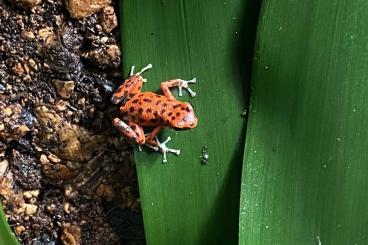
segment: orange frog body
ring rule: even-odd
[[[167,148],[166,143],[172,139],[169,136],[166,141],[160,143],[157,137],[158,133],[165,127],[170,127],[176,129],[190,129],[195,127],[198,121],[194,113],[192,106],[187,102],[178,101],[170,92],[171,87],[179,87],[179,96],[182,96],[182,88],[185,88],[193,98],[197,94],[189,88],[188,84],[197,82],[195,78],[188,81],[180,79],[169,80],[161,83],[161,87],[163,95],[156,94],[151,92],[141,92],[141,88],[146,80],[140,75],[146,70],[152,68],[151,64],[142,69],[139,73],[134,74],[134,65],[132,68],[129,76],[113,95],[111,99],[112,103],[117,104],[123,102],[120,108],[121,114],[121,118],[113,118],[113,124],[116,129],[126,137],[132,140],[139,145],[145,145],[157,151],[160,150],[163,155],[163,162],[167,162],[166,153],[169,152],[179,155],[181,150]],[[144,134],[143,126],[154,127],[154,130],[148,134]]]

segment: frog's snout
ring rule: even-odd
[[[184,116],[183,120],[186,125],[186,127],[190,128],[194,128],[197,125],[198,121],[197,117],[194,114],[194,112],[189,114],[185,116]]]
[[[188,129],[196,127],[198,120],[191,105],[188,103],[184,103],[182,107],[181,105],[180,111],[178,111],[174,114],[178,116],[173,120],[172,119],[172,124],[173,128],[178,129]]]

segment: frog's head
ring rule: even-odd
[[[140,92],[144,82],[146,81],[141,75],[142,73],[151,68],[152,68],[152,64],[150,64],[140,70],[138,73],[134,74],[134,65],[131,70],[130,75],[124,82],[116,91],[113,95],[111,99],[112,104],[117,104],[121,102],[126,100],[129,97],[131,97]]]
[[[193,108],[189,103],[185,102],[182,102],[176,106],[174,107],[177,107],[173,110],[173,114],[170,119],[171,123],[171,126],[175,129],[190,129],[196,127],[198,120],[196,116],[195,115]]]
[[[117,104],[124,101],[129,97],[131,97],[140,92],[140,90],[144,81],[142,77],[141,76],[133,75],[124,81],[124,82],[115,92],[111,98],[111,101],[113,104]]]

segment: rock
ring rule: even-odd
[[[44,165],[49,164],[49,161],[46,155],[45,154],[41,154],[40,159],[41,164]]]
[[[81,239],[80,228],[77,226],[69,223],[65,223],[64,225],[63,223],[63,229],[61,237],[61,240],[64,245],[77,245],[81,244]]]
[[[5,116],[7,116],[7,117],[12,115],[13,113],[13,111],[11,107],[7,107],[2,110],[4,111],[2,111]]]
[[[15,74],[20,75],[25,73],[26,72],[24,68],[21,63],[17,63],[12,69]]]
[[[37,212],[38,207],[36,205],[32,204],[27,204],[25,203],[23,207],[24,209],[25,214],[29,216],[31,216]]]
[[[23,136],[31,130],[25,125],[20,125],[17,129],[18,134],[22,136]]]
[[[111,5],[111,0],[66,0],[66,5],[69,12],[72,18],[83,18],[91,15],[97,12],[101,9],[107,6]]]
[[[40,192],[39,190],[32,190],[30,191],[24,191],[23,193],[23,197],[27,199],[30,199],[34,197],[38,197],[38,196]]]
[[[46,176],[52,179],[60,181],[66,180],[70,180],[79,174],[78,173],[78,172],[72,170],[63,164],[59,158],[55,155],[50,153],[47,157],[45,154],[41,154],[40,158],[40,162],[42,166],[42,170],[45,176]]]
[[[69,199],[73,199],[77,197],[78,196],[78,192],[74,187],[70,185],[66,185],[64,191],[64,193],[65,197]]]
[[[50,145],[50,151],[61,159],[75,162],[82,161],[86,161],[92,158],[98,150],[104,147],[103,144],[106,141],[102,135],[95,135],[83,127],[63,121],[59,115],[54,110],[48,109],[46,106],[36,107],[35,114],[42,129],[41,143]],[[56,138],[58,139],[59,145],[55,145],[52,140]]]
[[[57,156],[53,154],[49,153],[51,154],[47,155],[48,160],[49,160],[53,163],[60,163],[61,161],[61,159]]]
[[[38,69],[38,66],[34,59],[29,59],[28,63],[29,63],[30,68],[31,68],[35,71],[39,70]]]
[[[15,229],[15,233],[17,234],[20,234],[24,232],[26,229],[23,225],[19,225],[21,226],[17,226]]]
[[[21,37],[27,40],[33,40],[35,37],[34,33],[32,31],[28,31],[22,30],[21,33]]]
[[[73,91],[75,87],[75,82],[73,81],[68,81],[54,80],[53,82],[56,88],[58,94],[64,99],[68,99]]]
[[[38,36],[42,39],[49,45],[55,43],[57,39],[57,37],[54,31],[51,27],[46,27],[48,28],[43,28],[38,31]]]
[[[30,8],[35,6],[41,3],[43,1],[41,0],[12,0],[13,3],[19,6],[26,7]]]
[[[57,101],[54,107],[54,108],[57,112],[61,112],[67,110],[68,103],[67,102],[63,100],[58,100],[60,101]]]
[[[59,79],[68,80],[81,72],[82,66],[79,54],[71,52],[60,43],[62,42],[55,42],[48,46],[46,50],[46,62],[49,66],[49,67]]]
[[[14,179],[16,180],[17,184],[26,189],[39,189],[41,186],[41,181],[42,177],[41,168],[34,157],[27,153],[23,153],[14,149],[13,148],[11,155],[9,163],[12,170],[14,174]]]
[[[117,17],[115,13],[114,8],[111,6],[107,6],[101,12],[99,16],[100,23],[103,30],[107,33],[111,32],[112,30],[116,28],[118,24]]]
[[[9,162],[7,160],[4,160],[0,161],[0,178],[1,178],[5,175],[9,165]]]
[[[113,199],[115,194],[114,193],[113,187],[111,185],[101,184],[97,187],[97,188],[95,192],[97,196],[100,196],[107,199],[107,200],[111,200]]]
[[[62,41],[64,47],[71,51],[74,51],[78,52],[78,51],[81,46],[83,41],[83,37],[78,31],[78,29],[72,26],[67,25],[63,27],[60,34],[60,37]]]
[[[70,212],[70,208],[71,204],[68,202],[64,202],[63,204],[63,208],[64,212],[66,212],[68,215]]]
[[[103,49],[99,49],[99,48],[88,51],[82,54],[83,59],[84,58],[91,63],[102,69],[111,68],[115,68],[119,67],[120,63],[121,52],[119,47],[116,45],[108,45]]]

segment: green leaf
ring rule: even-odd
[[[282,0],[276,1],[264,0],[257,37],[251,109],[248,125],[242,184],[240,216],[240,244],[294,244],[338,244],[368,244],[368,214],[367,210],[368,194],[368,62],[368,28],[367,1],[310,0],[306,1]]]
[[[143,152],[135,151],[146,236],[148,244],[236,244],[238,235],[238,218],[240,183],[244,138],[245,120],[240,116],[248,101],[246,93],[256,26],[256,16],[258,12],[255,1],[233,0],[229,1],[217,0],[189,1],[127,0],[122,3],[122,32],[124,67],[125,75],[129,72],[130,66],[136,65],[138,69],[151,62],[154,68],[143,74],[149,80],[144,85],[143,91],[158,91],[161,81],[176,78],[190,79],[196,76],[197,84],[190,86],[198,95],[194,98],[190,98],[187,93],[181,99],[189,102],[193,105],[199,120],[198,126],[192,130],[176,132],[168,128],[161,136],[161,140],[170,135],[172,139],[168,146],[181,149],[181,156],[168,155],[168,164],[161,164],[161,154],[144,147]],[[200,159],[201,151],[204,146],[208,146],[209,160],[207,165],[202,164]]]
[[[18,244],[17,240],[15,236],[12,232],[9,226],[5,217],[2,206],[0,204],[0,245],[16,245]]]

